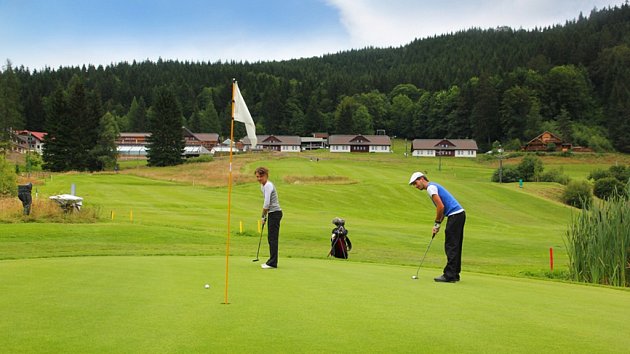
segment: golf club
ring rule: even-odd
[[[259,261],[259,253],[261,245],[262,237],[264,229],[264,227],[266,223],[266,218],[264,218],[262,223],[261,228],[260,237],[257,251],[256,255],[256,259],[252,260],[252,262],[256,262]]]
[[[412,276],[412,279],[417,280],[418,278],[419,271],[429,250],[431,246],[433,240],[436,234],[434,233],[433,233],[430,241],[418,268],[415,276]]]

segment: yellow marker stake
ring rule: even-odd
[[[114,211],[111,211],[111,220],[114,221],[115,215]]]
[[[241,235],[243,232],[243,222],[241,221],[239,223],[239,227],[241,228],[239,228]]]

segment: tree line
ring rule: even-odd
[[[614,150],[630,152],[630,5],[626,5],[592,11],[588,17],[582,15],[561,25],[526,30],[506,28],[468,30],[417,40],[400,47],[359,49],[317,57],[276,62],[196,62],[164,60],[112,64],[107,66],[60,67],[37,70],[12,66],[9,60],[0,75],[0,114],[2,126],[47,132],[59,118],[48,107],[59,89],[70,91],[80,80],[88,96],[98,97],[100,114],[91,118],[91,141],[95,140],[97,127],[106,112],[112,116],[119,131],[151,131],[150,122],[155,111],[158,93],[167,90],[178,107],[179,121],[195,132],[215,132],[228,137],[231,112],[231,80],[237,79],[260,133],[306,135],[316,132],[366,134],[385,128],[387,135],[408,138],[473,138],[482,149],[490,149],[492,143],[499,140],[506,147],[518,147],[546,129],[577,145],[587,146],[599,151]],[[99,167],[93,160],[87,168]],[[237,137],[246,135],[239,127]]]

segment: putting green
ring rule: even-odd
[[[417,268],[326,259],[281,258],[279,270],[265,270],[245,257],[230,257],[229,305],[223,304],[225,291],[225,257],[150,257],[77,257],[7,260],[0,262],[0,346],[3,352],[359,352],[625,352],[630,346],[627,321],[630,316],[630,291],[610,288],[468,273],[462,273],[462,281],[456,284],[436,284],[432,279],[441,270],[422,268],[418,280],[411,280]]]

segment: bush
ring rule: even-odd
[[[554,182],[559,183],[563,185],[567,185],[570,181],[570,177],[563,173],[563,169],[561,168],[559,169],[553,169],[543,172],[540,176],[539,181],[544,182]]]
[[[629,168],[624,165],[614,165],[616,166],[611,166],[609,169],[610,174],[624,185],[627,183],[630,178],[630,168]]]
[[[594,181],[598,180],[602,178],[612,177],[612,174],[607,170],[601,169],[597,169],[593,171],[591,171],[591,172],[587,178],[590,180],[594,180]]]
[[[536,156],[526,155],[518,166],[520,172],[521,178],[525,181],[536,181],[539,177],[543,170],[544,169],[542,160]]]
[[[520,172],[517,166],[511,165],[503,166],[502,177],[502,182],[504,183],[517,182],[520,178]],[[500,169],[496,169],[492,177],[492,182],[499,182],[499,175]]]
[[[0,154],[0,197],[13,197],[17,196],[17,176],[15,172],[14,168],[6,159],[4,155]]]
[[[617,179],[613,177],[607,177],[596,180],[593,189],[593,194],[601,199],[608,200],[614,196],[625,196],[625,185]]]
[[[571,181],[565,188],[562,197],[564,203],[577,208],[584,209],[589,208],[592,203],[592,199],[591,188],[590,184],[586,181]]]

